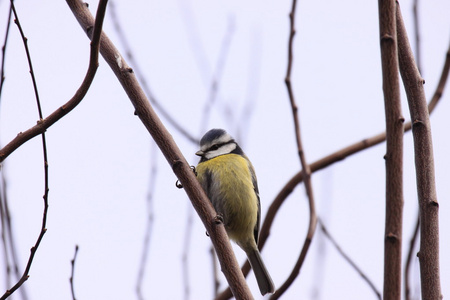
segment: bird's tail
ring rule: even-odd
[[[275,289],[273,282],[263,262],[260,254],[257,249],[252,249],[247,252],[247,256],[256,278],[261,294],[264,295],[268,293],[273,293]]]

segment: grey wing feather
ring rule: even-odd
[[[249,167],[252,178],[252,181],[255,193],[257,197],[257,204],[258,208],[257,217],[257,221],[255,225],[254,232],[254,236],[256,244],[258,244],[259,236],[260,222],[261,214],[260,201],[259,192],[258,188],[256,175],[253,167],[249,161]]]

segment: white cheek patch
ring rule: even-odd
[[[208,151],[205,156],[207,160],[218,156],[231,153],[232,151],[236,149],[236,143],[230,143],[222,146],[218,149],[213,151]]]

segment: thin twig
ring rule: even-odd
[[[337,242],[331,235],[321,220],[318,217],[318,221],[320,228],[323,233],[327,238],[333,245],[339,253],[351,266],[362,278],[370,287],[375,294],[376,294],[377,298],[381,300],[382,299],[381,294],[375,286],[375,285],[368,277],[356,264],[344,251]]]
[[[148,258],[150,253],[150,245],[153,229],[154,218],[153,209],[154,195],[156,191],[156,182],[158,171],[158,166],[157,162],[158,158],[158,154],[156,145],[152,140],[150,150],[150,171],[148,183],[148,189],[146,202],[147,208],[147,221],[142,249],[141,259],[139,265],[139,269],[137,278],[136,289],[137,298],[140,300],[144,300],[145,299],[142,293],[142,288],[147,265]]]
[[[6,159],[14,151],[27,141],[44,132],[51,126],[70,112],[80,103],[86,94],[95,76],[98,66],[98,55],[100,32],[95,31],[95,27],[90,27],[89,31],[94,34],[91,44],[89,65],[84,80],[75,94],[70,100],[47,117],[38,121],[36,125],[23,132],[19,132],[18,135],[0,150],[0,162]],[[100,26],[103,21],[103,15],[102,19],[98,21]],[[101,10],[97,12],[98,14]]]
[[[420,265],[422,298],[425,300],[432,299],[442,299],[440,276],[439,249],[439,205],[436,190],[433,149],[431,129],[429,116],[423,84],[424,82],[417,68],[408,39],[406,31],[398,2],[397,3],[396,17],[397,19],[397,33],[399,52],[399,62],[400,70],[407,97],[410,114],[413,125],[412,130],[413,134],[416,176],[417,187],[420,217],[420,248],[418,256]]]
[[[6,58],[6,50],[8,38],[9,36],[10,28],[12,13],[12,4],[10,4],[9,15],[8,13],[7,23],[4,41],[2,48],[2,59],[0,69],[0,101],[2,92],[3,84],[5,80],[4,69]]]
[[[153,105],[166,120],[183,136],[191,142],[198,145],[199,139],[190,134],[186,129],[186,126],[179,124],[175,118],[170,115],[170,114],[157,99],[148,84],[146,78],[140,68],[140,64],[134,59],[133,51],[123,30],[118,16],[116,12],[115,5],[114,1],[111,1],[109,11],[111,15],[111,19],[114,27],[121,43],[125,50],[126,56],[132,66],[133,64],[133,70],[142,86],[143,89]]]
[[[196,210],[205,227],[216,250],[222,270],[234,294],[237,299],[253,299],[250,290],[240,269],[223,225],[218,218],[214,209],[172,136],[167,130],[153,109],[138,81],[132,69],[128,65],[110,39],[103,33],[101,40],[101,46],[100,51],[103,57],[115,74],[128,96],[135,109],[135,113],[140,119],[157,144],[190,199],[193,206]],[[89,11],[80,0],[67,0],[66,1],[83,30],[90,36],[87,29],[92,26],[93,19]]]
[[[413,261],[414,255],[414,251],[416,244],[418,236],[420,225],[420,217],[418,214],[415,226],[414,231],[410,240],[408,253],[404,270],[404,278],[405,282],[404,286],[405,300],[410,300],[411,298],[411,292],[409,276],[410,276],[410,269]]]
[[[292,110],[295,130],[298,153],[302,168],[302,172],[307,196],[308,198],[310,218],[308,230],[301,252],[295,265],[286,281],[276,291],[269,299],[279,299],[283,294],[292,284],[299,274],[302,265],[305,259],[314,235],[317,223],[317,219],[315,209],[315,205],[313,191],[311,181],[311,169],[306,160],[302,143],[299,118],[298,117],[298,108],[294,96],[294,94],[291,83],[291,75],[293,64],[293,43],[295,32],[295,22],[296,0],[292,0],[292,8],[289,15],[290,21],[290,32],[288,46],[288,63],[285,81],[288,92]]]
[[[46,226],[48,206],[48,166],[45,142],[45,138],[43,136],[44,159],[45,181],[44,206],[42,225],[40,233],[35,244],[31,249],[31,251],[27,265],[21,278],[14,286],[7,290],[0,300],[3,300],[7,298],[19,288],[29,277],[29,273],[35,254],[46,231]],[[95,38],[91,45],[91,63],[94,59],[94,65],[98,65],[98,48],[103,20],[106,7],[107,0],[100,0],[96,21],[94,28],[94,34]],[[22,30],[12,1],[11,1],[14,14],[16,19],[16,23],[18,26],[24,40],[26,40]],[[35,86],[35,93],[39,100],[37,92],[36,83],[33,79],[33,85]],[[41,109],[39,108],[40,119],[41,124],[43,122]],[[29,63],[32,62],[27,49]],[[18,147],[26,141],[25,140],[19,145],[15,145]],[[40,106],[39,101],[37,106]],[[43,133],[44,131],[35,134]],[[25,48],[27,45],[25,41]],[[34,78],[34,75],[31,76]]]
[[[75,264],[79,248],[77,244],[75,247],[74,257],[71,261],[71,275],[69,280],[70,284],[72,299],[75,300],[76,300],[74,288],[74,274]]]

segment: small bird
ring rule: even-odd
[[[260,200],[255,172],[251,163],[235,140],[224,129],[211,129],[202,138],[200,142],[200,150],[195,153],[201,158],[196,168],[197,178],[213,205],[216,211],[223,219],[225,228],[230,239],[234,240],[245,252],[256,277],[259,288],[262,295],[274,292],[274,284],[264,264],[257,246],[260,226]]]

